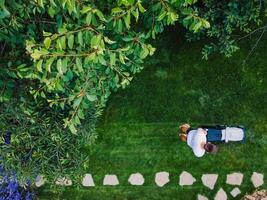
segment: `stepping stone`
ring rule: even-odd
[[[241,173],[231,173],[233,174],[228,174],[227,177],[226,183],[230,185],[241,185],[243,180],[243,174]]]
[[[69,179],[64,177],[62,178],[58,178],[55,183],[56,185],[65,186],[71,186],[72,185],[72,181]]]
[[[203,174],[201,179],[203,184],[210,189],[213,190],[218,178],[218,174]]]
[[[201,200],[207,200],[209,199],[205,196],[198,194],[198,198],[196,199]]]
[[[86,187],[91,187],[95,186],[95,184],[91,174],[85,174],[84,179],[83,177],[82,185]]]
[[[225,191],[224,191],[221,187],[218,192],[216,194],[214,200],[227,200],[227,195]]]
[[[196,180],[191,174],[185,171],[184,171],[180,174],[179,185],[182,186],[186,186],[193,185],[193,184]]]
[[[167,172],[158,172],[157,174],[156,172],[155,179],[155,183],[160,187],[162,187],[170,181],[169,177],[169,173]]]
[[[111,175],[107,174],[109,175],[105,175],[103,182],[103,185],[108,185],[112,186],[119,185],[119,181],[116,175]]]
[[[35,182],[35,186],[38,187],[42,187],[40,186],[44,185],[45,181],[43,176],[42,175],[38,175],[36,178]]]
[[[251,180],[255,188],[256,188],[264,184],[264,175],[260,173],[254,172],[253,173],[251,177]]]
[[[239,188],[237,187],[236,187],[229,193],[234,197],[235,197],[239,195],[240,193],[241,195],[241,192]]]
[[[132,185],[143,185],[145,180],[144,179],[143,175],[139,173],[134,173],[136,174],[131,174],[128,180],[128,182]]]

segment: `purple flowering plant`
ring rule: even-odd
[[[34,197],[34,195],[30,188],[31,183],[32,182],[28,181],[23,185],[20,185],[15,173],[11,174],[1,166],[0,167],[0,200],[32,200]],[[6,145],[10,144],[10,138],[11,134],[12,133],[8,132],[4,135],[4,144],[1,145]],[[1,156],[0,159],[2,159]]]

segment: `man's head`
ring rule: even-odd
[[[179,126],[179,128],[182,133],[186,133],[187,131],[190,127],[190,125],[188,124],[181,124],[183,125]]]
[[[210,143],[206,143],[204,146],[205,151],[209,153],[217,153],[218,151],[218,147],[215,145]]]
[[[179,135],[179,136],[181,140],[181,141],[186,142],[187,140],[187,134],[183,133],[182,133],[180,134]]]

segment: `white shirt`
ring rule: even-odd
[[[206,134],[202,128],[198,128],[197,130],[193,130],[189,131],[188,135],[187,136],[187,143],[192,149],[196,157],[201,157],[205,154],[205,150],[201,146],[202,143],[206,144],[207,140]]]
[[[225,140],[225,142],[232,141],[242,141],[244,138],[244,133],[243,129],[234,127],[227,127],[227,128],[222,130],[222,139],[220,140]]]

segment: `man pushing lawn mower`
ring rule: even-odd
[[[181,140],[187,143],[192,149],[196,157],[201,157],[206,153],[204,152],[213,153],[217,153],[218,149],[218,147],[210,142],[227,142],[225,143],[232,141],[239,142],[237,141],[243,142],[245,139],[245,131],[244,127],[240,126],[235,127],[233,126],[220,125],[212,126],[207,125],[201,126],[197,128],[191,128],[189,124],[184,124],[179,127],[179,128],[181,132],[179,135]]]

